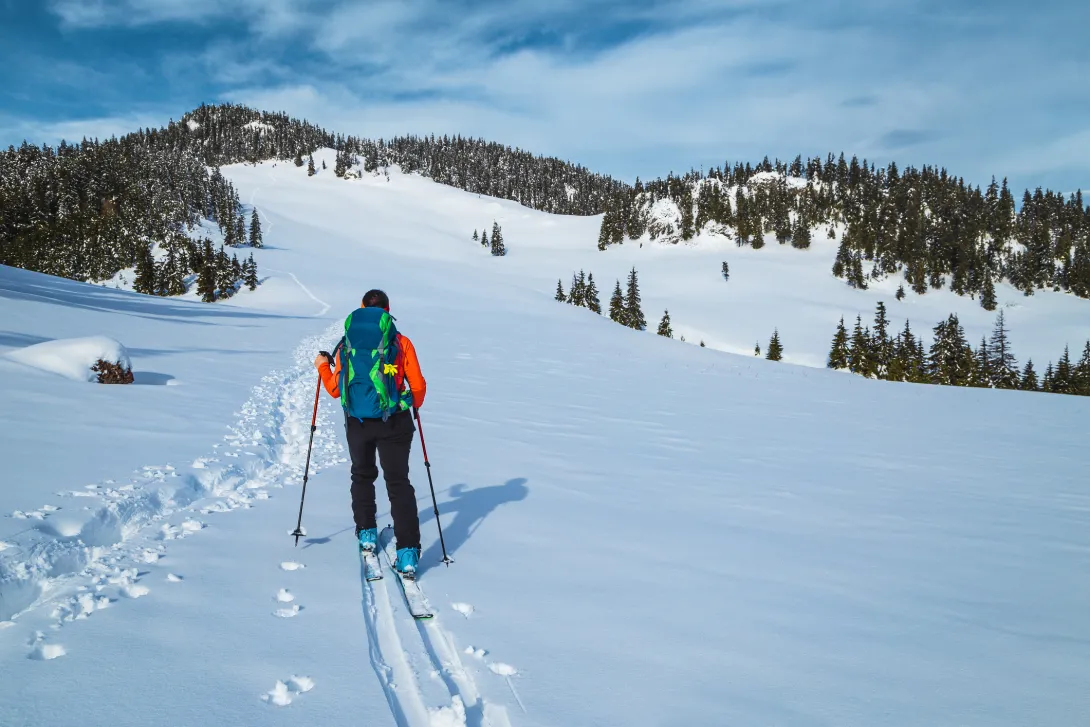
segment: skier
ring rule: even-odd
[[[320,351],[314,362],[324,387],[331,396],[340,398],[345,412],[346,437],[351,459],[351,497],[356,536],[361,550],[375,550],[377,541],[375,482],[377,478],[376,453],[382,468],[390,501],[397,547],[395,568],[404,575],[412,577],[418,568],[420,549],[419,520],[415,492],[409,478],[409,456],[415,429],[411,412],[423,405],[426,387],[413,344],[407,337],[397,332],[389,308],[389,298],[382,290],[370,290],[363,297],[361,307],[350,314],[345,322],[345,333],[333,355]]]

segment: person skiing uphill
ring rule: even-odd
[[[395,568],[404,575],[412,576],[418,568],[420,549],[419,520],[415,492],[409,478],[409,456],[415,429],[411,410],[422,406],[427,388],[412,342],[396,330],[388,297],[382,290],[370,290],[363,297],[361,306],[345,319],[345,334],[332,355],[321,351],[314,361],[326,392],[340,400],[345,413],[345,432],[351,459],[351,496],[356,535],[361,550],[374,550],[377,542],[375,482],[378,476],[376,454],[381,465],[391,506],[397,550]]]

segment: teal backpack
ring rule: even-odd
[[[355,310],[345,319],[345,334],[339,346],[341,404],[347,415],[359,419],[381,419],[385,422],[392,414],[409,409],[412,404],[411,392],[399,391],[405,375],[397,369],[400,352],[399,337],[392,316],[382,308],[368,307]]]

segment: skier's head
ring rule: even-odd
[[[377,289],[372,289],[363,296],[362,303],[362,307],[379,307],[389,312],[390,308],[390,304],[388,296],[384,291]]]

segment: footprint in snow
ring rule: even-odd
[[[451,604],[452,608],[462,614],[467,620],[474,611],[474,607],[470,604],[466,603],[456,602]]]
[[[300,612],[301,608],[298,604],[294,604],[289,607],[281,608],[274,611],[273,615],[279,618],[293,618]]]
[[[292,571],[299,570],[305,568],[305,565],[300,563],[289,561],[280,563],[280,568],[285,571]]]
[[[514,667],[505,663],[499,662],[495,662],[488,665],[488,668],[495,674],[506,677],[517,675],[518,673],[517,669]]]
[[[131,599],[137,599],[147,595],[150,593],[150,589],[146,586],[138,584],[132,584],[122,588],[121,592],[127,597]]]
[[[166,579],[168,582],[177,583],[181,582],[185,579],[181,576],[173,573],[169,573],[166,575]]]
[[[287,589],[282,588],[278,592],[276,596],[276,600],[281,603],[289,603],[295,600],[295,597]]]
[[[272,705],[281,707],[289,705],[297,695],[311,691],[315,685],[314,681],[308,677],[302,676],[293,676],[285,682],[278,680],[273,689],[261,697],[262,700]]]
[[[476,648],[471,645],[464,648],[464,653],[468,655],[472,656],[478,659],[482,659],[488,653],[486,649],[480,648]]]
[[[47,644],[43,642],[36,645],[27,658],[40,661],[51,660],[64,656],[67,652],[63,646],[59,644]]]

